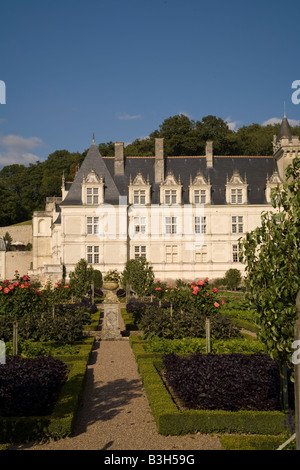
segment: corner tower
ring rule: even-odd
[[[286,169],[290,164],[295,157],[297,157],[300,151],[300,144],[298,136],[293,136],[291,128],[285,114],[284,114],[278,134],[278,135],[273,137],[273,156],[277,163],[278,171],[281,180],[284,181]]]

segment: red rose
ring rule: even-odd
[[[3,291],[5,292],[3,293],[9,293],[10,292],[9,288],[5,287]]]
[[[215,302],[214,305],[217,309],[219,307],[219,303]]]
[[[212,292],[218,292],[218,289],[214,287],[212,290],[214,291]]]
[[[204,285],[204,282],[202,280],[198,280],[197,284],[200,286]]]

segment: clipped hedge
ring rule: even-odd
[[[147,351],[147,342],[140,337],[131,336],[129,340],[138,365],[139,370],[153,415],[156,421],[157,429],[160,434],[167,435],[179,435],[198,432],[207,433],[225,433],[278,435],[284,433],[284,421],[286,414],[280,411],[235,411],[235,412],[219,410],[188,410],[180,411],[176,405],[164,384],[159,372],[162,370],[163,366],[160,354]]]
[[[81,346],[78,355],[74,356],[70,355],[56,356],[66,364],[69,370],[68,378],[62,388],[60,394],[51,414],[47,416],[11,417],[0,417],[0,443],[4,443],[11,442],[16,443],[39,439],[46,437],[57,439],[69,436],[72,432],[74,421],[85,383],[87,365],[95,339],[92,337],[88,337],[81,341]]]
[[[171,339],[156,337],[152,337],[148,339],[147,347],[150,351],[160,353],[169,353],[173,352],[179,354],[188,354],[198,352],[206,353],[206,338],[191,338]],[[220,339],[216,340],[211,340],[211,352],[216,354],[237,353],[252,353],[265,352],[266,349],[263,343],[257,340],[241,338],[227,340]]]
[[[138,331],[139,329],[138,325],[137,325],[133,315],[132,313],[128,313],[126,309],[127,308],[121,308],[121,314],[124,322],[125,330],[130,331]]]

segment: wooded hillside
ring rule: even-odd
[[[273,155],[272,147],[273,135],[278,133],[279,124],[263,126],[256,124],[242,127],[235,131],[230,130],[227,123],[220,118],[213,116],[202,117],[202,121],[191,121],[187,116],[180,114],[165,119],[158,129],[150,133],[147,139],[138,139],[125,147],[125,156],[135,156],[154,155],[154,142],[156,137],[164,138],[164,151],[166,156],[187,155],[205,155],[206,140],[213,140],[214,155]],[[10,225],[30,219],[34,210],[43,210],[46,196],[61,196],[61,184],[63,171],[67,181],[72,181],[76,171],[76,167],[83,161],[88,149],[81,153],[71,153],[66,150],[58,150],[48,156],[45,161],[27,166],[15,164],[6,166],[0,171],[0,226]],[[114,156],[114,142],[108,142],[99,144],[100,153],[104,156]],[[300,136],[300,127],[293,127],[293,133]]]

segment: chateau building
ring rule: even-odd
[[[156,279],[173,281],[177,279],[190,280],[207,277],[211,279],[223,277],[228,268],[238,268],[242,273],[245,267],[238,261],[238,239],[259,225],[262,211],[271,210],[271,190],[284,181],[285,169],[300,150],[299,137],[293,136],[287,119],[284,115],[278,135],[273,139],[273,156],[225,156],[213,155],[213,141],[207,142],[205,156],[169,156],[164,154],[164,143],[162,138],[155,139],[155,156],[124,157],[124,144],[120,142],[115,143],[115,157],[102,157],[94,140],[72,183],[62,178],[62,197],[47,198],[45,210],[33,213],[33,268],[31,273],[44,279],[60,280],[63,265],[68,273],[74,269],[79,259],[85,258],[89,264],[103,273],[115,269],[122,273],[127,260],[143,256],[152,264]]]

